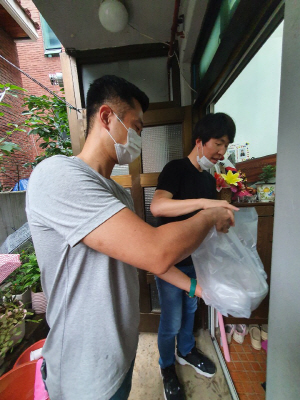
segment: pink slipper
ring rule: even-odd
[[[237,324],[235,327],[234,333],[233,334],[233,338],[237,343],[242,344],[244,341],[244,336],[248,333],[248,329],[246,325],[244,324]]]

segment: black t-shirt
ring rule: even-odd
[[[182,159],[170,161],[164,168],[159,176],[156,190],[164,190],[173,194],[173,199],[180,200],[201,198],[214,199],[216,198],[216,182],[214,177],[206,171],[200,172],[191,162],[188,157]],[[199,210],[198,210],[188,214],[175,217],[160,217],[158,223],[161,225],[171,222],[184,220],[196,214]],[[192,265],[191,255],[177,264],[175,266],[181,266]]]

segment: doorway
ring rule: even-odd
[[[142,152],[140,157],[128,166],[116,166],[112,173],[112,178],[131,192],[134,203],[136,213],[149,224],[153,226],[157,226],[157,220],[152,215],[150,211],[150,206],[156,187],[159,174],[168,161],[181,158],[188,155],[191,148],[192,118],[191,107],[177,107],[175,108],[167,108],[147,111],[144,117],[144,128],[141,135],[142,139]],[[160,308],[157,290],[154,275],[144,270],[139,270],[140,296],[140,332],[158,332],[160,313]]]

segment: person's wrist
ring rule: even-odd
[[[191,283],[189,293],[187,291],[187,295],[191,298],[195,297],[196,288],[197,284],[197,280],[193,278],[191,278]]]
[[[209,229],[216,225],[217,221],[218,223],[217,212],[218,208],[208,208],[202,211],[201,210],[202,215],[202,219],[203,217],[206,221],[207,226],[208,224]]]
[[[202,289],[200,285],[198,284],[196,285],[195,296],[201,298],[202,298]]]

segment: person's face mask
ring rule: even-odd
[[[201,169],[204,170],[208,171],[209,170],[216,165],[212,162],[205,156],[204,155],[202,142],[201,141],[202,153],[202,157],[200,158],[198,153],[197,157],[197,161]],[[198,152],[198,149],[197,150]]]
[[[132,162],[141,154],[141,150],[142,140],[140,136],[136,132],[134,129],[126,127],[121,119],[113,112],[116,117],[122,124],[126,129],[128,134],[127,137],[127,142],[125,145],[117,143],[108,130],[106,130],[115,143],[115,149],[117,157],[118,163],[120,165],[128,164]]]

